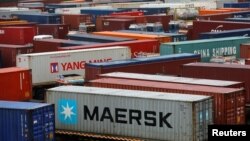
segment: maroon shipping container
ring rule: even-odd
[[[233,17],[232,13],[220,13],[216,14],[212,14],[206,15],[201,15],[197,17],[197,20],[207,20],[218,21],[222,21],[226,19],[227,18],[232,18]]]
[[[91,24],[91,16],[86,14],[63,14],[62,16],[61,14],[62,23],[64,24],[68,24],[70,26],[70,30],[78,30],[79,28],[80,23]]]
[[[240,49],[240,58],[250,58],[250,43],[243,43],[245,44],[241,44]]]
[[[191,64],[187,64],[183,65],[182,72],[182,76],[185,77],[203,78],[210,79],[223,80],[236,81],[240,81],[245,83],[246,95],[246,100],[247,104],[250,104],[250,66],[248,65],[243,65],[229,64],[225,64],[207,63],[189,63]]]
[[[245,65],[250,65],[250,58],[246,58],[248,59],[245,59]]]
[[[147,20],[145,16],[100,16],[96,17],[96,31],[101,31],[105,30],[103,28],[103,20],[108,19],[131,19],[135,20],[135,23],[139,24],[143,23],[147,23]]]
[[[58,47],[60,47],[62,42],[60,41],[63,39],[44,39],[42,40],[34,40],[33,43],[34,49],[34,53],[44,52],[57,51],[58,49]]]
[[[10,68],[6,68],[0,69],[0,100],[4,100],[23,101],[30,100],[32,97],[32,80],[31,73],[29,69],[20,68],[16,67],[12,67]]]
[[[101,30],[106,31],[110,31],[121,30],[125,30],[129,29],[129,27],[130,25],[135,23],[135,20],[133,19],[105,19],[103,20],[102,21],[102,27],[103,29]]]
[[[181,66],[184,64],[194,62],[199,62],[200,60],[200,55],[194,55],[196,56],[180,57],[176,57],[173,59],[160,60],[154,59],[154,61],[142,61],[138,62],[137,60],[128,60],[114,61],[114,63],[108,66],[109,65],[103,64],[107,66],[100,65],[98,66],[93,66],[92,64],[88,64],[88,62],[85,66],[85,80],[87,81],[95,79],[99,78],[98,77],[98,75],[106,73],[115,72],[129,72],[133,73],[154,74],[162,74],[178,76],[181,75]],[[155,57],[158,58],[160,57]]]
[[[222,31],[226,30],[239,29],[246,28],[250,28],[250,23],[244,22],[237,22],[221,21],[212,21],[202,20],[200,21],[193,21],[193,26],[192,39],[199,39],[199,34],[205,32],[209,32],[217,30]]]
[[[36,34],[36,29],[33,27],[24,27],[15,26],[11,27],[0,27],[0,44],[8,44],[23,45],[28,44],[33,42],[33,38]]]
[[[104,47],[121,46],[127,46],[131,49],[131,53],[132,57],[133,58],[137,57],[137,54],[140,53],[159,53],[159,45],[160,45],[158,40],[136,40],[132,41],[117,42],[111,43],[104,43],[89,45],[82,46],[64,47],[60,47],[57,49],[61,51],[66,50],[72,50],[81,49],[98,48]]]
[[[169,25],[169,23],[172,19],[173,21],[173,15],[148,15],[146,16],[145,16],[148,24],[149,23],[154,23],[158,22],[162,23],[164,31],[168,31]]]
[[[109,88],[125,89],[134,90],[152,91],[163,92],[179,93],[186,94],[190,94],[203,95],[212,96],[214,101],[214,124],[245,124],[245,96],[243,88],[226,88],[207,86],[192,85],[186,84],[181,84],[162,82],[157,82],[138,80],[128,80],[124,81],[124,79],[112,78],[104,78],[100,79],[94,80],[88,83],[89,86]]]
[[[41,24],[37,25],[38,34],[41,35],[51,35],[55,38],[62,39],[66,39],[66,37],[69,31],[69,25],[63,24]]]
[[[33,51],[33,46],[31,45],[14,45],[4,44],[0,44],[0,50],[2,58],[2,63],[3,67],[12,67],[16,66],[16,56],[19,54],[23,54],[32,53]]]

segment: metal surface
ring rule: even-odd
[[[160,54],[163,55],[178,53],[188,53],[201,54],[201,61],[204,62],[209,62],[212,57],[217,56],[225,56],[223,55],[232,56],[236,56],[238,59],[240,56],[240,44],[245,43],[250,41],[250,37],[227,37],[227,38],[207,39],[202,40],[186,41],[180,42],[176,42],[161,44],[160,49]]]
[[[218,38],[231,37],[240,36],[244,36],[246,37],[250,35],[250,28],[243,28],[245,29],[240,29],[228,30],[217,32],[204,32],[200,34],[199,38],[202,39]]]
[[[123,60],[113,61],[105,63],[87,63],[86,66],[86,81],[95,79],[100,74],[119,71],[120,72],[132,72],[136,73],[153,74],[161,74],[176,75],[180,75],[181,73],[181,65],[185,64],[189,62],[195,62],[200,61],[200,55],[198,55],[185,53],[183,54],[178,54],[159,56],[155,57],[143,58],[136,58],[128,60]]]
[[[54,52],[39,53],[27,54],[17,55],[17,66],[32,69],[32,84],[37,85],[51,83],[55,82],[61,75],[66,75],[72,74],[79,75],[85,77],[85,63],[90,62],[94,63],[99,62],[104,62],[114,60],[129,59],[131,56],[130,49],[126,47],[112,47],[108,48],[91,49],[66,51]]]
[[[116,78],[100,78],[102,79],[93,80],[88,83],[88,86],[108,88],[122,89],[135,90],[149,91],[177,93],[191,94],[212,96],[214,101],[214,124],[245,124],[245,97],[244,88],[227,88],[207,86],[203,86],[186,84],[182,84],[163,82],[158,82],[139,80],[127,80]]]
[[[0,69],[0,99],[3,100],[8,100],[21,101],[30,100],[32,97],[32,80],[31,71],[28,69],[14,67],[10,67],[8,68],[4,68]]]
[[[0,126],[1,130],[0,135],[0,140],[3,141],[30,141],[34,140],[39,141],[54,141],[55,139],[55,116],[54,105],[50,104],[35,103],[27,102],[18,102],[0,101],[0,112],[1,116],[0,121]]]
[[[55,38],[62,39],[66,39],[67,35],[69,31],[69,25],[63,24],[40,24],[36,26],[38,27],[37,28],[38,34],[43,35],[51,35]]]
[[[248,43],[244,44],[241,44],[240,49],[240,58],[248,58],[246,59],[250,58],[250,44]]]
[[[70,86],[66,86],[62,87],[58,87],[47,90],[47,103],[54,103],[56,107],[56,129],[94,133],[107,134],[143,138],[161,140],[203,140],[207,139],[207,125],[212,123],[212,101],[210,97],[206,96],[185,95],[179,94],[170,94],[155,92],[136,91],[115,89],[94,88]],[[70,114],[65,118],[62,107],[71,109]],[[165,122],[161,121],[161,116],[165,116]],[[94,112],[92,117],[92,112]]]
[[[60,24],[61,22],[61,16],[58,14],[47,14],[49,13],[41,14],[42,13],[36,14],[31,13],[25,14],[21,14],[17,13],[13,15],[19,18],[19,19],[26,20],[30,22],[35,22],[41,24]]]

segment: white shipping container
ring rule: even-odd
[[[66,8],[56,8],[55,11],[56,14],[81,14],[81,9],[98,9],[96,8],[101,9],[114,9],[110,6],[95,6],[93,7],[80,7]]]
[[[208,124],[212,124],[212,100],[210,96],[189,95],[143,91],[127,90],[100,88],[76,86],[62,86],[47,90],[46,98],[46,102],[55,104],[56,122],[56,129],[59,130],[87,132],[91,133],[135,137],[146,139],[184,141],[194,141],[207,140],[208,130]]]
[[[92,49],[75,50],[67,51],[50,52],[42,53],[25,54],[21,54],[17,56],[17,66],[32,69],[32,85],[38,85],[49,84],[54,83],[59,76],[68,75],[79,75],[85,77],[85,63],[103,62],[108,61],[114,60],[131,59],[131,50],[127,47],[122,47],[116,46],[118,47],[111,47]]]

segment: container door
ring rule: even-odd
[[[48,106],[41,108],[37,109],[34,111],[32,116],[33,118],[33,136],[35,141],[54,141],[54,135],[55,129],[54,122],[54,107],[52,106]]]
[[[224,97],[226,98],[224,99],[226,103],[224,113],[225,118],[224,121],[225,124],[236,124],[236,109],[235,111],[236,107],[235,94],[228,94]]]
[[[194,110],[195,118],[194,123],[196,128],[195,129],[195,133],[194,137],[197,138],[194,140],[207,140],[208,138],[208,125],[214,124],[213,123],[213,110],[212,112],[213,107],[213,103],[212,99],[208,99],[210,100],[203,101],[195,104],[195,112]]]

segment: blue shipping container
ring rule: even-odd
[[[81,9],[81,14],[88,14],[92,16],[92,23],[96,23],[96,17],[98,16],[102,16],[111,14],[115,12],[121,12],[124,10],[118,9]]]
[[[205,32],[200,34],[200,39],[204,39],[217,38],[229,37],[240,36],[250,36],[250,28],[245,28],[243,29],[229,30],[218,32]]]
[[[30,14],[15,14],[12,16],[17,16],[19,19],[24,20],[31,22],[34,22],[40,24],[61,24],[61,16],[58,14],[50,14],[52,13],[46,14],[39,14],[41,13],[37,14],[34,13]]]
[[[71,40],[84,41],[90,42],[94,42],[107,43],[114,42],[129,41],[133,40],[135,39],[127,38],[116,37],[104,36],[100,35],[88,34],[68,34],[68,38]]]
[[[54,105],[50,104],[40,103],[22,102],[18,102],[0,101],[0,127],[1,125],[0,140],[3,141],[54,141],[55,139],[55,116]]]
[[[181,54],[163,55],[164,56],[151,57],[139,58],[135,58],[127,60],[121,60],[113,61],[98,63],[87,63],[87,66],[96,67],[110,68],[114,67],[127,66],[138,64],[143,65],[143,64],[152,63],[157,63],[166,61],[170,61],[182,59],[195,58],[199,58],[200,56],[201,55],[186,53],[181,53]]]
[[[61,46],[62,47],[78,46],[83,45],[97,44],[100,42],[92,42],[80,41],[68,40],[67,42],[63,42]]]
[[[238,3],[224,3],[224,8],[250,8],[250,2],[240,2]]]
[[[166,14],[169,9],[170,8],[164,7],[159,7],[155,8],[151,7],[153,8],[123,8],[124,11],[140,11],[144,12],[144,15],[148,15],[161,14]]]
[[[159,32],[150,32],[142,31],[126,30],[118,30],[120,31],[116,31],[119,32],[132,33],[145,34],[154,35],[158,35],[170,37],[172,38],[172,42],[185,41],[187,40],[187,36],[183,34],[175,33]]]

